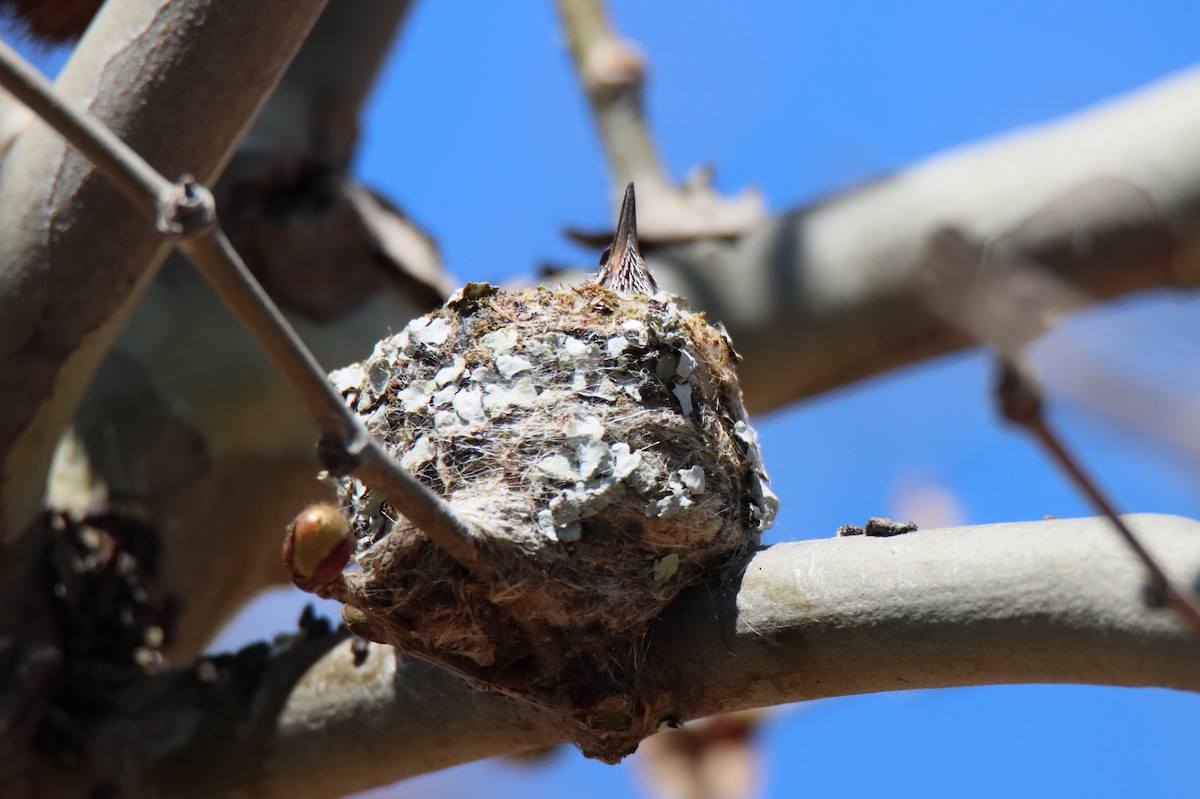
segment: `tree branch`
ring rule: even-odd
[[[635,182],[641,200],[639,218],[640,240],[649,243],[738,236],[755,227],[766,216],[762,198],[758,191],[745,191],[732,198],[721,197],[710,185],[710,175],[700,169],[680,187],[675,185],[660,162],[642,108],[642,90],[646,74],[645,59],[633,44],[620,38],[610,24],[602,0],[557,0],[560,19],[608,161],[614,198],[618,204],[628,183]]]
[[[101,173],[115,184],[129,202],[155,218],[159,233],[181,239],[176,245],[200,271],[284,375],[321,430],[329,470],[360,477],[429,536],[446,553],[479,576],[492,575],[474,548],[478,534],[459,518],[447,502],[394,462],[347,408],[314,357],[242,261],[216,221],[214,200],[210,192],[187,175],[176,184],[165,178],[95,118],[58,99],[48,81],[6,46],[0,46],[0,84],[26,103],[68,141],[96,163]]]
[[[150,523],[162,535],[162,579],[183,602],[165,653],[179,663],[195,655],[233,611],[261,588],[287,580],[278,554],[285,525],[302,506],[328,498],[313,445],[320,434],[289,386],[185,259],[170,257],[134,311],[84,399],[73,433],[86,457],[76,460],[102,484],[101,493]],[[436,262],[436,249],[415,230],[362,233],[341,196],[370,195],[346,174],[353,150],[359,107],[408,10],[407,0],[341,0],[324,11],[231,161],[215,191],[224,228],[261,281],[286,311],[288,296],[275,291],[281,286],[312,297],[314,278],[304,270],[317,262],[362,302],[343,303],[334,318],[308,319],[294,313],[288,317],[326,369],[361,359],[387,330],[438,303],[447,280]],[[58,468],[52,498],[57,508],[88,509],[92,498],[72,488],[73,468]],[[386,226],[406,224],[394,210],[372,198]],[[272,273],[255,260],[269,244],[271,263],[284,271]],[[60,454],[58,467],[73,466]]]
[[[1168,611],[1145,606],[1145,574],[1140,562],[1126,550],[1105,517],[989,525],[915,532],[892,538],[857,537],[806,542],[770,548],[753,559],[737,594],[735,613],[728,600],[708,604],[725,622],[698,626],[680,612],[663,621],[649,665],[663,685],[687,686],[676,702],[684,718],[798,700],[919,688],[1028,683],[1074,683],[1200,690],[1200,640]],[[1200,573],[1200,526],[1190,519],[1141,513],[1124,517],[1181,582],[1193,582]],[[692,618],[703,619],[703,602],[688,609]]]
[[[1200,642],[1168,612],[1146,608],[1142,565],[1123,548],[1104,519],[1080,519],[921,531],[890,538],[842,538],[777,545],[751,559],[739,584],[687,593],[652,629],[640,681],[651,687],[652,712],[676,720],[807,699],[919,688],[1012,683],[1084,683],[1200,690]],[[259,797],[332,797],[469,761],[561,741],[548,719],[507,698],[473,692],[446,673],[373,644],[357,662],[350,643],[327,636],[288,650],[257,670],[253,685],[229,677],[227,691],[242,691],[236,713],[214,695],[200,705],[184,687],[162,690],[180,675],[146,679],[159,689],[135,684],[129,695],[158,697],[103,728],[96,739],[124,759],[95,758],[126,771],[107,775],[121,786],[143,785],[143,795],[175,794],[203,773],[205,795],[217,797],[253,790]],[[1143,515],[1126,517],[1179,579],[1191,582],[1200,571],[1200,523],[1178,517]],[[166,770],[172,752],[186,751],[190,765],[186,773]],[[172,734],[147,740],[146,729],[172,730]],[[261,735],[268,710],[273,735]],[[140,781],[156,774],[153,790]],[[245,759],[254,769],[233,767]]]
[[[745,359],[738,369],[750,410],[762,411],[970,345],[972,341],[927,311],[912,281],[930,234],[949,225],[962,228],[973,237],[1009,248],[1014,257],[1042,262],[1095,301],[1139,291],[1194,285],[1200,272],[1200,105],[1200,69],[1194,69],[1078,115],[941,154],[906,171],[810,206],[779,214],[735,243],[705,242],[656,249],[646,256],[662,288],[681,294],[725,324]]]
[[[0,161],[4,158],[16,139],[27,127],[34,116],[26,106],[6,92],[0,92]]]
[[[7,410],[0,421],[0,539],[12,539],[27,527],[41,499],[51,453],[100,361],[167,250],[150,224],[118,195],[82,156],[34,122],[9,151],[0,178],[0,206],[8,209],[0,220],[0,392]],[[246,4],[232,0],[157,1],[128,0],[107,3],[55,83],[63,101],[85,107],[161,172],[173,175],[192,173],[204,182],[215,176],[318,15],[324,0]]]
[[[185,662],[199,652],[234,611],[261,589],[289,579],[278,554],[287,522],[306,504],[331,498],[328,487],[315,478],[320,468],[313,445],[320,434],[284,380],[184,258],[170,258],[117,341],[87,398],[76,428],[111,494],[143,511],[163,536],[162,578],[184,602],[166,651],[174,662]],[[397,257],[376,239],[360,234],[337,196],[342,187],[361,192],[348,175],[360,111],[377,69],[398,37],[410,5],[406,0],[339,0],[325,9],[215,187],[224,229],[277,302],[290,310],[276,289],[282,284],[311,297],[305,267],[324,263],[341,287],[349,284],[362,291],[363,301],[329,319],[310,319],[292,312],[288,317],[324,367],[333,368],[363,358],[387,331],[441,302],[436,293],[404,290],[413,271],[423,283],[436,285],[436,248],[424,242],[425,253],[408,250]],[[196,444],[186,454],[162,446],[164,426]],[[269,247],[271,260],[284,271],[273,281],[254,258]],[[280,197],[289,197],[294,211],[279,219]],[[212,530],[225,530],[218,547],[213,544]],[[186,349],[192,356],[183,364],[176,352]],[[362,275],[379,277],[363,287]],[[148,403],[162,414],[146,413]],[[264,210],[264,193],[273,205]]]
[[[643,195],[668,192],[671,186],[649,134],[642,107],[641,93],[645,69],[643,56],[629,43],[620,39],[613,31],[601,0],[558,0],[557,5],[570,50],[593,113],[616,186],[634,182],[641,187]]]

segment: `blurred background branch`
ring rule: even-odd
[[[750,409],[762,412],[974,344],[970,338],[928,311],[914,282],[929,236],[945,225],[957,226],[1013,255],[1043,263],[1081,295],[1100,302],[1155,289],[1193,287],[1200,272],[1200,151],[1192,144],[1200,134],[1200,70],[1194,69],[1083,113],[945,153],[897,174],[808,206],[780,213],[733,243],[708,241],[653,250],[646,256],[662,287],[682,295],[726,325],[745,360],[738,366]]]

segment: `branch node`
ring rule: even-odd
[[[325,435],[319,440],[317,446],[317,455],[323,467],[334,477],[344,477],[355,471],[362,463],[362,454],[366,445],[361,435],[349,440],[339,435]]]
[[[156,199],[156,228],[162,235],[176,239],[189,238],[211,230],[216,222],[216,206],[212,192],[189,174],[185,174],[167,190],[160,193]]]
[[[601,0],[558,0],[562,22],[582,86],[588,99],[616,186],[636,180],[644,195],[643,242],[649,244],[692,241],[717,238],[738,238],[765,219],[764,201],[759,193],[751,191],[727,198],[717,193],[709,183],[710,171],[702,169],[682,185],[674,184],[659,158],[643,112],[641,98],[646,75],[646,59],[634,43],[619,37],[610,24]]]
[[[1041,423],[1043,416],[1043,399],[1039,388],[1024,364],[1016,364],[1004,358],[998,360],[998,372],[995,393],[1002,415],[1007,421],[1021,428],[1030,429]]]
[[[645,58],[638,49],[629,42],[614,37],[597,42],[580,65],[581,78],[589,94],[609,96],[628,91],[639,91],[645,75]]]

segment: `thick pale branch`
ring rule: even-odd
[[[236,608],[264,587],[288,579],[278,555],[285,525],[305,504],[329,498],[327,487],[315,479],[320,466],[313,446],[320,433],[283,378],[184,257],[170,257],[133,313],[88,393],[73,426],[94,471],[111,495],[136,508],[163,535],[162,578],[183,603],[166,654],[180,663],[196,655]],[[357,220],[338,199],[341,187],[354,196],[367,193],[347,177],[361,104],[410,6],[406,0],[339,0],[324,11],[215,187],[224,229],[278,303],[290,310],[280,285],[306,297],[319,296],[326,273],[351,295],[334,318],[313,320],[292,312],[288,317],[325,369],[363,358],[379,338],[441,299],[405,286],[444,285],[433,246],[409,229],[411,246],[391,246],[399,236],[362,234]],[[260,263],[269,244],[271,263],[282,271],[274,275]],[[57,491],[54,500],[78,508],[78,499]],[[309,270],[316,262],[329,271],[314,279]],[[280,219],[280,197],[294,203]],[[213,530],[225,531],[214,547]]]
[[[5,414],[0,419],[0,526],[8,538],[25,529],[41,498],[50,455],[100,360],[167,250],[150,224],[119,196],[84,158],[35,121],[9,151],[0,180],[0,265],[0,396],[5,396]],[[126,0],[107,3],[55,83],[61,99],[87,108],[160,171],[172,176],[191,173],[204,182],[215,176],[324,5],[324,1],[243,3],[236,0],[193,0],[189,2]]]
[[[705,599],[666,620],[659,628],[648,667],[665,686],[681,686],[675,701],[683,718],[789,701],[917,688],[1026,683],[1076,683],[1200,690],[1200,641],[1172,613],[1145,606],[1146,572],[1104,518],[987,525],[916,532],[891,538],[851,538],[813,541],[772,547],[753,559],[737,592],[735,613],[730,599]],[[1186,518],[1145,514],[1124,517],[1179,581],[1191,584],[1200,572],[1200,525]]]
[[[80,113],[73,104],[55,93],[49,80],[5,43],[0,48],[0,85],[36,113],[37,117],[87,157],[122,195],[126,201],[142,210],[144,215],[158,214],[160,200],[174,193],[174,184],[132,153],[124,142],[92,115]]]
[[[306,47],[272,108],[287,107],[294,115],[307,116],[307,124],[279,125],[278,112],[256,127],[250,148],[266,161],[268,145],[287,151],[282,157],[303,160],[305,146],[324,150],[329,162],[311,157],[326,170],[343,166],[353,142],[352,113],[362,98],[373,66],[380,59],[388,34],[366,29],[374,25],[392,29],[403,14],[407,3],[393,2],[371,6],[361,3],[341,4],[337,12],[324,15],[318,29],[322,45],[341,52],[353,45],[355,54],[338,62],[337,69]],[[211,240],[206,233],[180,245],[214,284],[229,306],[252,328],[260,344],[298,389],[329,441],[352,444],[359,473],[387,481],[394,505],[430,527],[432,522],[455,521],[445,504],[389,462],[386,455],[360,430],[307,351],[279,315],[266,307],[270,304],[218,230]],[[4,72],[14,90],[99,165],[105,176],[123,186],[135,205],[151,210],[172,185],[91,117],[79,113],[58,98],[23,72],[13,56]],[[162,416],[156,413],[135,416],[151,429],[136,440],[149,443],[161,439]],[[105,447],[113,448],[114,434],[111,419],[101,418]],[[248,569],[240,559],[227,557],[228,569],[262,575],[262,569]],[[260,528],[272,539],[271,554],[278,560],[277,524]],[[143,396],[146,388],[138,381],[120,381],[135,398]],[[122,451],[142,473],[140,451]],[[176,529],[168,520],[154,519],[164,533]],[[127,503],[132,499],[109,485],[116,497]],[[341,74],[342,61],[347,62],[352,80]],[[80,429],[76,432],[87,442],[92,430]],[[168,558],[183,554],[167,544]],[[194,389],[198,376],[193,374],[187,388]],[[195,460],[195,439],[187,453]],[[264,482],[259,492],[272,491]],[[305,92],[295,83],[303,78]],[[194,559],[189,559],[188,568],[194,570]],[[260,517],[247,509],[245,516]],[[289,501],[295,492],[284,492]],[[433,505],[433,512],[419,512]],[[292,404],[290,395],[282,405]]]
[[[91,115],[81,112],[57,97],[49,83],[7,46],[0,46],[0,82],[89,158],[94,159],[102,174],[147,215],[155,214],[159,232],[183,237],[177,246],[203,274],[292,385],[323,433],[322,441],[345,472],[360,476],[461,564],[486,574],[474,550],[474,534],[456,515],[448,504],[392,461],[347,408],[314,357],[253,276],[216,222],[214,201],[207,189],[186,178],[175,186]]]
[[[1200,642],[1169,613],[1145,607],[1143,570],[1102,518],[1006,524],[916,532],[890,538],[844,538],[777,545],[755,555],[738,584],[691,591],[652,630],[641,679],[654,713],[679,719],[808,699],[905,689],[1008,683],[1084,683],[1200,690]],[[172,719],[183,724],[172,746],[187,749],[191,771],[205,773],[208,796],[232,795],[253,785],[257,796],[329,797],[482,758],[560,741],[549,720],[508,699],[472,692],[448,674],[372,645],[357,663],[348,641],[320,653],[303,646],[276,658],[263,675],[243,715],[227,715],[196,740],[197,710],[186,692],[149,709],[159,730]],[[1200,523],[1176,517],[1146,515],[1126,517],[1178,579],[1191,582],[1200,571]],[[125,767],[148,772],[164,757],[162,742],[138,739],[147,717],[116,722],[100,739],[126,753]],[[268,706],[277,711],[272,737],[246,716]],[[238,757],[249,757],[256,770],[208,767]],[[161,782],[147,792],[179,790],[170,774],[159,770]],[[302,676],[291,660],[313,663]]]
[[[33,116],[27,107],[6,92],[0,92],[0,159],[2,159],[20,134],[29,124]]]
[[[950,224],[975,237],[1045,264],[1089,296],[1101,300],[1155,288],[1192,286],[1200,273],[1200,105],[1199,68],[1072,117],[952,151],[900,173],[803,209],[781,214],[735,243],[706,242],[655,250],[646,257],[663,288],[682,294],[726,324],[745,360],[738,369],[752,410],[766,410],[968,345],[972,342],[926,310],[912,282],[930,234]]]

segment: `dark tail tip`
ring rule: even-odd
[[[631,181],[627,186],[620,212],[613,246],[618,246],[623,242],[631,242],[633,247],[637,247],[636,207],[634,185]]]

